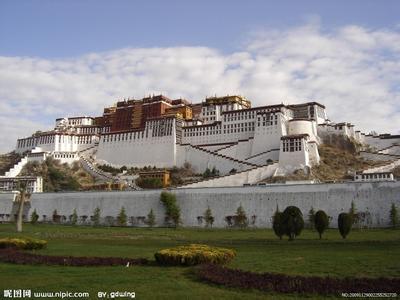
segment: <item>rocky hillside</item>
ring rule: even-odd
[[[320,162],[319,166],[313,167],[310,174],[306,175],[302,170],[299,170],[290,175],[283,177],[275,177],[265,181],[271,183],[290,181],[307,180],[316,180],[322,182],[350,180],[353,179],[354,173],[378,166],[387,164],[390,162],[378,161],[368,161],[359,156],[360,145],[349,139],[336,135],[332,135],[325,139],[322,144],[318,146],[320,157]]]
[[[22,157],[21,155],[14,152],[10,152],[10,153],[0,155],[0,175],[3,175],[19,161],[20,161]]]
[[[344,149],[333,144],[323,144],[319,146],[319,150],[321,161],[319,166],[312,168],[311,173],[311,177],[321,181],[334,181],[348,179],[353,179],[353,174],[356,172],[362,171],[372,167],[383,165],[389,162],[375,161],[367,161],[360,157],[357,152],[348,149]]]
[[[71,167],[67,164],[60,164],[59,161],[49,158],[47,158],[45,162],[40,163],[36,162],[31,162],[26,165],[20,174],[20,175],[43,176],[43,188],[45,192],[62,191],[71,191],[84,189],[85,186],[92,185],[94,181],[93,177],[83,170],[79,163],[75,162]]]

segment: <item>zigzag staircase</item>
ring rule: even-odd
[[[193,181],[180,186],[177,188],[190,188],[205,187],[228,186],[242,186],[245,184],[253,184],[257,182],[266,178],[274,175],[278,167],[278,163],[277,162],[268,165],[256,166],[250,169],[245,170],[231,174],[227,174],[222,176],[214,177]],[[249,176],[240,176],[245,173],[248,175],[251,173],[255,173],[260,170],[259,174],[253,174],[255,178],[251,180]],[[225,181],[226,183],[217,184],[213,184],[213,182],[220,181],[224,179],[226,179]],[[262,176],[262,171],[266,171],[267,175]]]
[[[231,157],[220,154],[206,149],[202,148],[199,146],[189,144],[189,146],[196,149],[207,153],[208,154],[213,155],[217,157],[219,157],[230,160],[230,161],[238,163],[251,167],[258,167],[258,165],[241,160],[235,159]]]

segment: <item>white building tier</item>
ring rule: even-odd
[[[54,131],[38,132],[29,137],[18,139],[16,152],[21,153],[40,147],[42,151],[49,153],[55,158],[70,163],[79,159],[84,149],[93,149],[94,157],[98,163],[119,167],[123,166],[134,167],[154,166],[163,167],[183,166],[185,162],[190,162],[198,172],[215,167],[224,175],[233,169],[240,171],[247,170],[275,162],[279,162],[279,172],[289,172],[299,169],[306,169],[319,163],[318,145],[325,135],[334,134],[344,135],[369,145],[379,151],[400,142],[400,137],[387,135],[381,136],[370,136],[354,130],[354,125],[347,123],[333,123],[328,120],[324,105],[314,102],[291,105],[282,104],[256,107],[251,107],[250,101],[241,96],[209,97],[201,105],[201,110],[191,119],[186,120],[177,115],[168,115],[161,112],[159,117],[150,117],[157,111],[149,108],[145,119],[142,110],[133,111],[133,115],[124,115],[112,117],[109,110],[103,116],[103,122],[97,118],[87,117],[57,118]],[[119,131],[112,126],[121,121],[132,125],[131,129]]]

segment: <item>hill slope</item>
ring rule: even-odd
[[[17,163],[21,160],[22,156],[21,155],[14,152],[10,152],[10,153],[0,155],[0,175],[3,175],[8,171]]]
[[[321,157],[320,165],[312,168],[311,173],[312,173],[311,177],[321,181],[325,181],[349,179],[353,179],[354,172],[359,172],[367,169],[373,167],[386,164],[387,162],[368,161],[363,159],[355,152],[341,148],[335,145],[329,144],[323,144],[319,146],[320,159]]]
[[[74,163],[71,168],[68,164],[60,164],[58,161],[48,157],[45,162],[40,163],[36,162],[29,162],[23,169],[20,175],[41,176],[43,177],[43,189],[45,192],[62,191],[68,191],[81,190],[85,186],[95,183],[93,177],[83,170],[78,162]]]
[[[359,156],[360,145],[349,139],[334,135],[324,140],[324,143],[318,146],[320,157],[320,164],[317,166],[312,168],[310,174],[306,174],[301,170],[297,170],[292,174],[287,176],[270,178],[264,182],[274,183],[279,182],[305,180],[316,180],[321,182],[332,181],[339,181],[353,179],[354,173],[359,172],[374,167],[384,165],[390,163],[383,161],[368,161]]]

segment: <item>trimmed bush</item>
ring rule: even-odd
[[[70,221],[71,225],[76,225],[78,220],[78,217],[76,209],[74,209],[72,215],[70,215]]]
[[[324,211],[320,210],[316,212],[314,220],[314,225],[319,234],[319,237],[321,240],[323,232],[327,229],[329,225],[329,221],[328,217]]]
[[[176,202],[176,197],[174,194],[166,192],[162,192],[160,196],[160,199],[164,206],[166,210],[166,215],[165,219],[167,223],[172,221],[174,227],[178,227],[181,224],[180,209],[177,203]]]
[[[117,222],[118,226],[126,226],[127,224],[127,216],[125,210],[126,209],[122,206],[120,211],[117,217]]]
[[[389,216],[390,220],[390,224],[392,228],[396,228],[397,227],[399,222],[398,211],[396,205],[393,203],[392,203]]]
[[[214,222],[214,218],[212,214],[212,212],[210,208],[211,207],[208,207],[204,214],[204,218],[206,225],[207,228],[212,226]]]
[[[45,248],[47,245],[47,241],[43,240],[27,238],[4,238],[0,239],[0,249],[9,248],[13,248],[27,250],[35,250]]]
[[[314,230],[315,220],[315,212],[313,207],[311,207],[311,208],[308,215],[308,220],[310,229]]]
[[[52,219],[53,223],[57,223],[56,224],[60,223],[61,219],[61,215],[58,214],[57,210],[54,210],[53,212]]]
[[[290,241],[294,240],[296,236],[300,235],[301,232],[304,227],[304,222],[303,218],[302,213],[298,207],[292,206],[288,206],[283,212],[281,218],[284,233],[288,236]]]
[[[351,202],[351,207],[350,207],[348,215],[349,215],[352,221],[352,225],[356,225],[354,224],[358,223],[358,216],[356,207],[354,203],[354,201]]]
[[[222,248],[212,247],[205,245],[195,244],[191,244],[186,246],[179,246],[174,248],[166,249],[161,250],[155,253],[155,258],[157,262],[162,265],[181,265],[188,266],[206,263],[219,264],[223,264],[228,262],[232,260],[236,255],[235,251],[230,249]]]
[[[235,226],[240,228],[244,228],[248,226],[248,219],[246,214],[241,204],[237,209],[236,214],[234,220]]]
[[[155,215],[153,211],[153,210],[152,208],[147,216],[147,218],[146,222],[149,227],[153,227],[156,223]]]
[[[351,215],[346,213],[340,213],[338,217],[338,225],[339,231],[343,239],[347,238],[346,237],[349,233],[351,229],[353,223],[353,219]]]
[[[278,208],[277,209],[274,214],[272,222],[274,224],[272,224],[274,232],[279,238],[280,239],[282,239],[282,237],[285,233],[282,223],[282,212],[280,212]]]
[[[92,221],[94,226],[99,226],[100,224],[100,219],[101,211],[99,207],[96,207],[93,213]]]
[[[36,210],[35,208],[31,215],[31,224],[36,224],[39,218],[39,216],[36,211]]]

